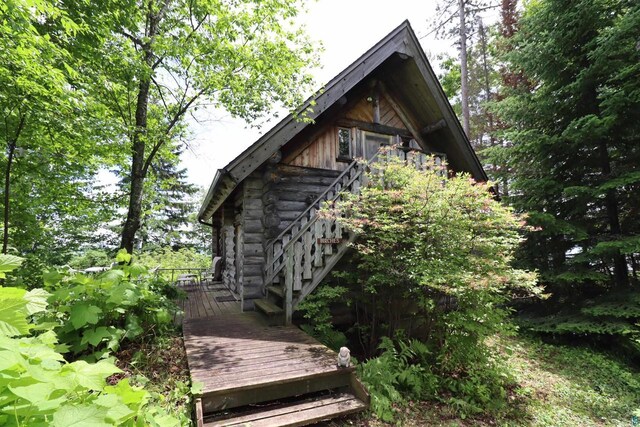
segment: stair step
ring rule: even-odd
[[[283,309],[272,302],[266,299],[259,299],[254,301],[255,308],[257,309],[269,317],[283,315],[284,311]]]
[[[272,294],[278,296],[279,298],[284,299],[285,297],[285,291],[282,286],[269,286],[267,287],[268,293],[270,296]]]
[[[258,410],[254,407],[245,412],[225,416],[225,418],[209,419],[210,421],[204,423],[205,427],[239,426],[266,427],[302,426],[361,411],[367,408],[366,404],[350,393],[338,393],[329,395],[308,397],[285,403],[275,403],[271,405],[266,405]]]
[[[303,369],[280,373],[272,371],[279,370],[264,365],[264,375],[256,377],[257,372],[253,372],[254,377],[242,379],[235,381],[231,378],[224,383],[233,383],[235,388],[207,391],[202,395],[202,405],[204,413],[213,413],[221,410],[280,399],[350,386],[353,367],[338,369],[334,367],[328,370],[327,368]]]

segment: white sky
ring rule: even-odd
[[[436,0],[395,0],[391,1],[373,0],[319,0],[308,2],[308,13],[300,17],[312,39],[323,43],[324,49],[320,56],[321,69],[315,70],[314,74],[318,87],[326,83],[406,19],[410,22],[429,58],[434,58],[437,54],[447,51],[452,55],[458,55],[450,41],[435,40],[433,36],[423,37],[428,32],[428,21],[434,16]],[[268,123],[259,130],[250,127],[241,120],[234,119],[223,112],[207,112],[208,120],[191,124],[192,136],[189,149],[183,155],[182,166],[188,170],[188,176],[190,181],[208,189],[216,170],[223,167],[278,122],[279,118]]]

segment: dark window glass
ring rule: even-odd
[[[351,157],[350,149],[351,143],[351,130],[344,128],[338,128],[338,146],[339,150],[338,153],[338,157]]]

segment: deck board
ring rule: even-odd
[[[203,384],[202,403],[205,412],[212,412],[223,408],[274,399],[348,385],[353,368],[343,369],[336,368],[337,354],[295,326],[269,326],[264,318],[256,312],[241,312],[240,301],[230,301],[232,293],[223,286],[217,285],[190,286],[187,290],[188,297],[183,303],[183,334],[191,380]],[[280,413],[276,418],[286,414]]]
[[[280,383],[311,376],[329,375],[336,372],[337,354],[294,326],[268,326],[259,314],[252,312],[247,312],[198,318],[186,316],[183,325],[184,339],[192,380],[204,383],[203,395],[223,393],[225,391],[256,387],[265,384]]]

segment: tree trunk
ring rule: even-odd
[[[468,78],[467,55],[467,41],[465,17],[465,0],[458,0],[459,6],[459,16],[460,52],[461,74],[461,99],[463,122],[463,129],[468,138],[470,132],[470,118],[468,96]]]
[[[9,233],[10,198],[10,180],[12,163],[16,146],[15,139],[7,147],[8,154],[7,163],[5,171],[4,196],[4,207],[3,230],[4,232],[3,236],[2,253],[6,254],[8,249]]]
[[[143,188],[146,175],[144,167],[145,159],[145,144],[147,125],[147,118],[150,83],[150,77],[144,79],[140,82],[135,114],[136,126],[133,137],[131,172],[130,192],[127,217],[122,233],[121,248],[126,249],[129,254],[133,252],[136,233],[140,227],[141,214],[142,210]]]
[[[148,69],[140,73],[139,91],[137,97],[135,115],[135,128],[132,140],[132,153],[130,193],[127,217],[122,232],[120,249],[126,249],[128,253],[132,253],[135,241],[135,236],[141,225],[141,219],[144,183],[147,172],[145,154],[148,134],[147,129],[147,118],[149,98],[153,70],[154,56],[153,43],[158,31],[160,22],[167,5],[168,0],[160,8],[159,12],[155,13],[153,2],[149,2],[147,17],[146,37],[149,40],[139,46],[144,50],[144,62]],[[154,154],[152,149],[151,158]]]
[[[24,127],[26,119],[26,115],[21,115],[19,123],[14,138],[8,141],[7,150],[7,164],[5,170],[4,195],[3,239],[2,248],[2,254],[7,254],[8,249],[9,235],[10,203],[10,186],[11,170],[18,139]]]
[[[605,200],[605,205],[610,232],[614,236],[620,236],[621,232],[621,228],[619,218],[619,211],[617,197],[614,189],[606,191]],[[621,287],[629,285],[628,268],[627,261],[625,255],[616,250],[613,256],[614,266],[614,278],[616,286]],[[611,169],[607,143],[604,139],[600,139],[598,146],[598,150],[600,158],[602,172],[605,178],[609,178],[611,173]]]

